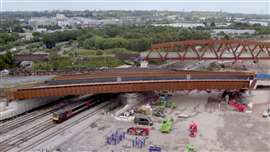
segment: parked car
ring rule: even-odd
[[[150,117],[147,117],[149,116],[138,114],[140,115],[136,115],[134,119],[134,123],[136,124],[143,125],[148,125],[152,126],[153,124],[153,122]]]
[[[149,128],[135,127],[130,127],[129,129],[128,127],[127,133],[131,135],[148,136],[149,134],[149,130],[150,132]]]

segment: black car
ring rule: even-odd
[[[153,122],[150,117],[143,115],[136,115],[134,119],[134,123],[136,124],[143,125],[148,125],[152,126],[153,124]]]

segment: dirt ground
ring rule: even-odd
[[[262,118],[260,116],[253,113],[241,113],[228,110],[225,104],[220,104],[215,102],[207,103],[207,98],[210,96],[216,97],[218,93],[213,93],[193,92],[192,94],[178,93],[170,99],[177,103],[177,108],[173,110],[167,109],[167,118],[174,118],[173,128],[171,132],[167,134],[159,132],[159,129],[162,119],[153,116],[154,125],[150,129],[150,136],[146,140],[146,144],[142,149],[132,147],[132,140],[136,137],[131,135],[126,135],[126,138],[117,145],[110,145],[106,144],[106,137],[117,130],[122,131],[126,131],[128,127],[135,126],[133,122],[125,122],[116,120],[109,114],[104,114],[95,122],[90,125],[88,129],[82,131],[71,139],[58,146],[57,151],[79,151],[102,152],[131,152],[148,151],[148,147],[151,145],[156,145],[161,147],[163,152],[176,152],[183,151],[185,144],[189,143],[194,145],[197,151],[210,151],[215,152],[219,151],[234,152],[266,152],[270,151],[270,120]],[[188,126],[193,121],[198,124],[198,135],[194,138],[189,137]],[[180,113],[189,115],[189,118],[179,118]],[[257,97],[251,96],[247,98],[250,100],[258,101]],[[263,99],[265,97],[259,96]]]
[[[253,104],[253,114],[259,117],[261,117],[262,113],[265,111],[268,106],[268,103],[270,99],[269,100],[270,96],[270,90],[254,90],[253,92],[252,90],[252,95],[248,98]]]

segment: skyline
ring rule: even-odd
[[[270,14],[270,2],[267,0],[234,0],[236,1],[230,0],[227,1],[223,0],[186,0],[142,0],[100,0],[102,1],[94,0],[39,0],[1,0],[1,11],[26,11],[65,10],[120,10],[158,10],[179,11],[183,11],[187,12],[194,11],[220,11],[232,13],[257,14]]]

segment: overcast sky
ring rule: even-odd
[[[39,10],[37,11],[46,10],[58,10],[56,9],[65,10],[83,10],[87,9],[92,10],[158,10],[187,11],[220,11],[237,13],[256,14],[270,14],[270,0],[1,0],[1,11],[22,11]]]

